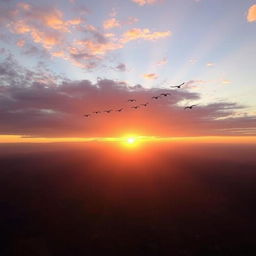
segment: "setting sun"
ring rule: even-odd
[[[136,140],[135,139],[134,137],[131,137],[127,139],[127,143],[132,144],[134,144]]]

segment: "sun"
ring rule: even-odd
[[[136,136],[132,134],[125,136],[121,138],[122,144],[127,148],[135,148],[137,147],[140,140],[139,140],[138,136]]]
[[[128,139],[127,137],[127,143],[130,144],[134,144],[136,141],[137,140],[133,137],[129,137]]]

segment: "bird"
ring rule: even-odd
[[[161,96],[153,96],[152,99],[157,99]]]
[[[88,117],[90,116],[90,114],[86,114],[83,116]]]
[[[177,86],[170,86],[173,88],[181,88],[185,83],[184,81],[183,83]]]
[[[134,99],[128,99],[128,102],[136,102],[136,100]]]
[[[112,109],[108,110],[105,110],[104,112],[109,114],[112,110]]]
[[[115,111],[120,112],[124,109],[122,108]]]
[[[195,106],[198,106],[196,105],[192,105],[191,106],[187,106],[183,109],[187,110],[185,109],[191,109]]]
[[[94,111],[93,113],[97,114],[101,113],[101,111]]]
[[[138,106],[134,106],[130,108],[138,109],[140,107]]]
[[[150,103],[146,102],[148,103],[140,104],[140,105],[145,107]]]
[[[163,93],[159,96],[166,96],[164,97],[171,95],[170,93]]]

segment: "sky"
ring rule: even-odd
[[[66,138],[113,137],[134,134],[145,136],[176,137],[189,136],[256,136],[256,80],[255,76],[256,56],[256,0],[108,0],[82,1],[78,0],[46,1],[28,1],[0,0],[0,140],[6,141],[7,136]],[[167,97],[163,96],[156,100],[151,98],[162,93],[171,93]],[[191,110],[184,110],[184,106],[198,104]],[[185,83],[181,90],[170,87]],[[137,99],[136,104],[126,102],[131,98]],[[110,114],[102,112],[109,109],[114,109]],[[138,104],[140,109],[130,108]],[[139,104],[149,102],[146,107]],[[87,119],[83,114],[91,114]],[[95,111],[102,111],[94,115]]]

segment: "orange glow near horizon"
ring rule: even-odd
[[[133,147],[140,143],[153,142],[182,142],[187,143],[185,142],[198,143],[241,143],[256,144],[256,136],[209,136],[187,137],[170,137],[150,136],[146,136],[128,135],[121,137],[89,137],[85,138],[77,137],[52,138],[40,137],[30,137],[19,135],[0,135],[0,143],[47,143],[70,142],[115,142],[124,144],[128,146]]]

